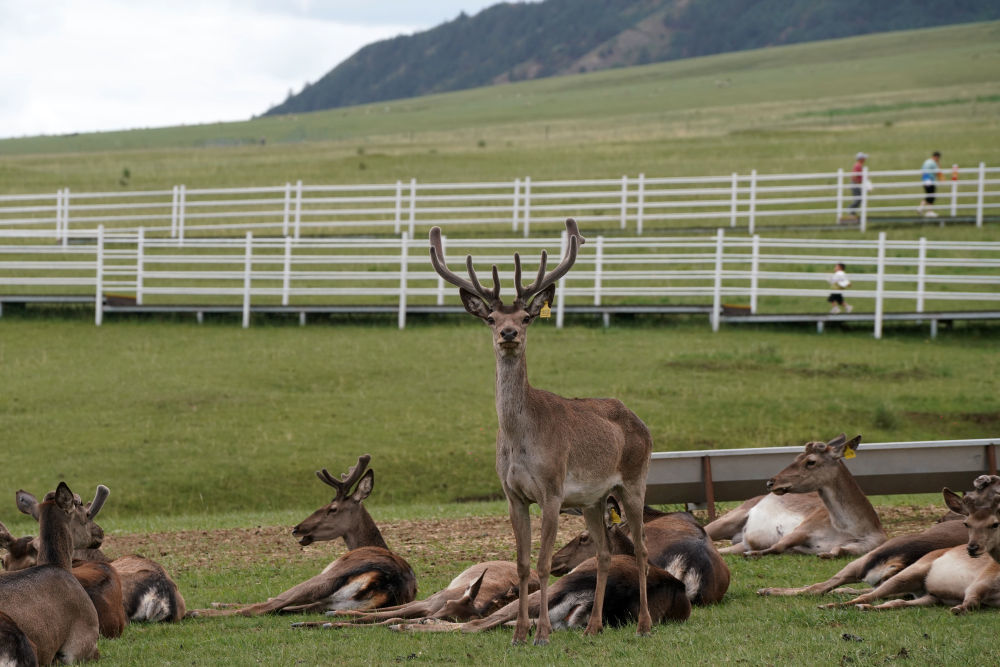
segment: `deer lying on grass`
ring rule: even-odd
[[[842,461],[845,456],[852,457],[861,440],[859,435],[849,441],[843,433],[829,442],[809,442],[795,461],[766,483],[771,493],[752,506],[747,513],[740,542],[722,550],[722,553],[742,553],[746,556],[759,556],[789,551],[818,555],[823,558],[835,557],[844,554],[862,555],[885,542],[887,537],[875,510]],[[806,514],[789,511],[790,505],[778,500],[786,494],[803,494],[816,491],[823,505]],[[801,508],[810,508],[810,502],[806,501]]]
[[[337,611],[326,612],[330,616],[348,616],[352,620],[344,622],[309,622],[292,624],[297,627],[343,627],[366,624],[384,625],[409,620],[444,620],[458,622],[485,617],[518,598],[518,581],[516,565],[509,561],[489,561],[471,566],[453,579],[447,588],[434,594],[423,600],[381,609],[375,612]],[[533,577],[530,582],[532,592],[539,589],[537,578]]]
[[[574,220],[567,218],[568,252],[554,271],[546,273],[547,254],[543,250],[536,280],[527,286],[522,286],[520,256],[514,253],[516,298],[507,306],[500,300],[499,273],[493,265],[493,290],[485,290],[475,274],[471,256],[466,257],[468,280],[448,269],[438,226],[430,231],[430,259],[438,275],[456,287],[467,312],[481,319],[491,330],[496,363],[495,398],[499,426],[496,444],[496,469],[506,496],[516,545],[520,590],[528,590],[531,546],[529,505],[536,502],[542,509],[541,543],[537,562],[540,608],[548,608],[548,581],[560,507],[581,507],[591,533],[598,536],[594,610],[583,634],[594,635],[602,629],[601,612],[611,555],[603,538],[603,518],[606,498],[614,492],[635,528],[635,559],[639,577],[637,633],[646,636],[652,627],[646,599],[646,549],[641,519],[652,440],[644,423],[617,399],[567,399],[529,385],[525,350],[527,327],[553,303],[557,281],[575,264],[579,244],[584,243]],[[521,595],[512,643],[524,643],[529,627],[528,597]],[[548,615],[541,615],[535,644],[546,644],[551,628]]]
[[[98,615],[93,604],[81,585],[70,571],[74,539],[73,530],[74,494],[63,481],[56,490],[48,494],[39,506],[38,564],[27,569],[0,574],[0,609],[34,645],[39,664],[49,665],[56,657],[66,663],[99,658],[97,644],[99,633]]]
[[[598,562],[596,558],[588,559],[551,585],[547,602],[548,614],[539,614],[542,607],[541,590],[514,601],[485,618],[462,623],[400,624],[389,627],[397,631],[431,632],[453,631],[478,632],[491,629],[517,619],[522,601],[527,604],[531,617],[539,619],[536,624],[539,629],[544,621],[554,630],[584,627],[589,624],[595,610],[609,626],[618,627],[635,621],[640,611],[637,601],[640,569],[632,556],[614,555],[609,565],[602,607],[595,607]],[[647,568],[647,603],[652,622],[683,621],[690,616],[691,604],[687,597],[684,584],[664,570],[650,564]]]
[[[649,563],[665,570],[685,584],[686,594],[693,604],[708,604],[720,601],[728,589],[731,572],[703,529],[692,515],[686,512],[663,513],[645,506],[644,519]],[[559,576],[567,573],[586,559],[595,556],[595,541],[585,530],[575,537],[553,556],[552,574]],[[612,554],[634,555],[634,546],[628,532],[628,523],[622,520],[616,502],[609,497],[609,511],[606,515],[605,537]]]
[[[319,574],[262,603],[246,605],[213,604],[213,609],[196,610],[190,614],[196,616],[244,615],[249,616],[271,613],[317,612],[341,610],[369,610],[412,602],[416,593],[416,580],[412,569],[406,561],[389,550],[380,532],[361,502],[372,492],[374,476],[372,469],[365,472],[371,456],[360,456],[357,464],[338,481],[324,469],[316,473],[321,481],[337,490],[337,494],[331,502],[317,510],[291,531],[303,546],[322,540],[333,540],[343,537],[349,551],[331,563]]]
[[[81,534],[90,533],[90,542],[82,542],[87,547],[74,549],[74,572],[82,567],[81,574],[89,572],[89,579],[94,580],[101,571],[107,574],[110,567],[120,581],[121,604],[117,605],[109,601],[102,604],[109,610],[102,615],[102,636],[120,636],[106,634],[119,624],[114,610],[122,605],[127,622],[175,622],[186,615],[185,602],[175,583],[159,563],[138,554],[126,555],[113,560],[107,557],[100,548],[104,533],[94,519],[108,495],[107,487],[99,486],[98,495],[104,494],[96,506],[98,496],[92,504],[82,505],[78,499],[75,520],[81,524]],[[13,570],[33,565],[36,553],[30,538],[22,538],[10,549],[11,562],[4,561],[5,569]],[[17,491],[16,502],[19,510],[37,519],[38,500],[29,492]],[[81,582],[89,592],[88,584]]]
[[[11,618],[4,613],[0,611],[0,665],[15,667],[36,667],[38,664],[35,646]]]
[[[1000,563],[996,558],[1000,553],[1000,497],[994,492],[983,494],[969,493],[963,498],[945,488],[943,494],[946,503],[951,510],[964,515],[968,534],[968,544],[932,551],[868,592],[848,601],[822,605],[822,608],[853,606],[865,610],[880,610],[915,606],[950,605],[952,613],[959,615],[983,606],[1000,607]],[[894,598],[881,604],[873,605],[876,600]],[[917,596],[911,599],[898,598],[903,595]]]

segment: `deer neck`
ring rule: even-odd
[[[840,530],[856,530],[859,526],[880,527],[880,522],[867,497],[844,465],[840,463],[840,468],[834,484],[821,487],[816,491],[826,507],[831,519],[831,523]]]
[[[387,550],[389,549],[374,521],[363,505],[360,509],[360,516],[356,528],[343,536],[346,545],[349,550],[370,546],[383,548]]]
[[[527,380],[526,359],[524,353],[516,357],[502,356],[498,352],[496,370],[496,408],[501,431],[511,432],[520,430],[521,426],[530,416],[527,409],[528,403],[528,394],[531,388]]]
[[[70,571],[72,565],[72,544],[71,537],[67,529],[60,523],[58,519],[51,516],[52,512],[60,511],[56,508],[43,507],[39,519],[40,528],[39,537],[36,544],[37,552],[36,565],[54,565]]]

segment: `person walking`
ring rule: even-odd
[[[838,314],[843,307],[845,312],[849,313],[853,310],[852,306],[845,301],[841,290],[847,289],[851,285],[851,281],[847,277],[845,264],[838,262],[835,266],[835,271],[829,279],[829,283],[836,290],[829,295],[827,301],[832,304],[830,314]]]
[[[933,218],[938,216],[931,208],[935,202],[936,198],[936,182],[943,179],[943,174],[940,167],[941,152],[935,151],[929,159],[925,160],[921,168],[921,180],[925,195],[917,209],[922,216]]]
[[[856,155],[856,160],[852,168],[851,184],[851,192],[853,197],[853,201],[848,208],[848,215],[844,217],[844,221],[854,221],[859,219],[858,212],[862,202],[862,191],[864,176],[864,171],[865,163],[868,158],[867,154],[859,151]]]

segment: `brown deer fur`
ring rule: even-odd
[[[0,611],[0,665],[15,667],[36,667],[38,664],[36,651],[33,642],[26,636],[12,619],[4,613]]]
[[[569,399],[532,387],[527,380],[526,335],[528,327],[554,299],[556,282],[569,271],[576,259],[578,245],[583,242],[574,220],[567,219],[568,251],[558,268],[545,274],[547,256],[544,250],[535,282],[522,286],[520,256],[514,255],[516,298],[507,306],[501,301],[498,269],[493,266],[493,290],[485,290],[476,276],[470,255],[466,261],[469,279],[459,277],[447,267],[439,227],[430,230],[430,262],[441,277],[457,287],[466,310],[490,326],[496,363],[495,398],[499,429],[496,444],[496,469],[507,500],[516,545],[520,589],[527,590],[530,574],[530,504],[537,503],[542,509],[541,543],[537,561],[541,606],[547,607],[549,574],[560,508],[582,507],[588,527],[599,538],[595,587],[596,603],[584,634],[598,634],[603,626],[600,612],[611,555],[603,539],[603,517],[606,498],[613,492],[619,499],[629,520],[637,527],[634,538],[639,581],[638,634],[648,634],[651,624],[646,601],[646,549],[641,520],[652,440],[644,423],[618,400],[591,398]],[[529,622],[527,596],[520,597],[513,644],[526,640]],[[547,615],[542,615],[534,643],[546,644],[551,628]]]

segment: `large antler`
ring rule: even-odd
[[[467,268],[471,281],[463,279],[449,269],[446,264],[441,237],[441,229],[435,225],[430,231],[430,255],[432,264],[439,275],[448,282],[471,294],[479,296],[491,305],[499,301],[500,284],[497,266],[492,265],[493,285],[493,290],[486,290],[480,283],[473,267],[471,255],[467,255],[466,262]]]
[[[553,284],[566,274],[576,261],[578,246],[584,244],[585,240],[579,233],[576,221],[572,218],[566,218],[566,227],[569,237],[569,248],[566,255],[555,269],[547,274],[545,273],[547,258],[546,250],[542,251],[540,264],[536,280],[525,288],[521,283],[521,266],[519,254],[515,253],[514,257],[515,263],[515,284],[518,300],[524,303],[536,294]]]
[[[365,472],[371,457],[370,455],[366,454],[359,457],[357,464],[350,469],[347,473],[341,476],[340,480],[335,479],[325,468],[320,471],[316,471],[316,475],[321,481],[337,490],[337,500],[347,496],[351,488]]]

